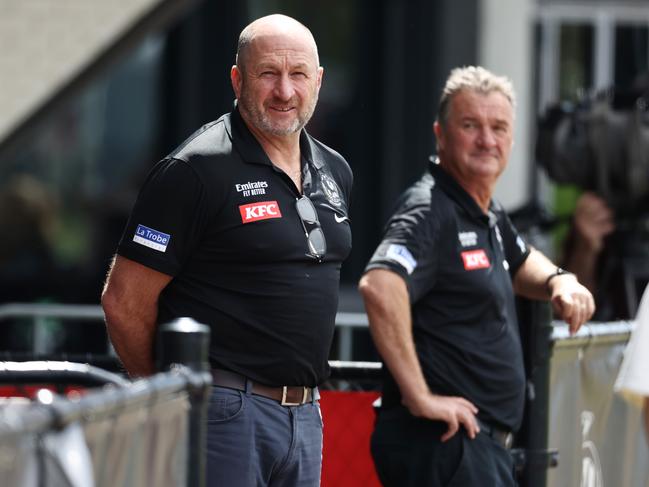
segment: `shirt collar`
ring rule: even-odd
[[[440,185],[441,189],[469,214],[472,218],[482,220],[489,225],[490,217],[484,213],[477,203],[456,180],[441,167],[437,156],[430,156],[429,170],[436,183]],[[494,204],[492,199],[489,206],[489,213],[493,215]]]

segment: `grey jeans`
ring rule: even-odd
[[[267,487],[320,486],[322,457],[322,420],[319,403],[315,401],[299,406],[281,406],[277,401],[242,391],[217,386],[213,386],[208,411],[206,474],[206,486],[211,487]]]

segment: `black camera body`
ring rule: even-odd
[[[537,160],[554,182],[574,184],[582,189],[592,191],[604,198],[617,215],[634,218],[649,214],[649,92],[626,91],[610,89],[583,100],[573,106],[564,103],[550,107],[540,122],[536,147]]]

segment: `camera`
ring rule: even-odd
[[[649,89],[642,90],[634,89],[625,90],[612,88],[581,99],[576,104],[562,103],[551,106],[539,121],[536,154],[537,161],[546,170],[549,177],[556,182],[572,184],[584,190],[592,191],[604,198],[617,215],[632,218],[645,216],[649,211],[649,120]]]

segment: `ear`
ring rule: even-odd
[[[240,98],[242,79],[242,74],[240,70],[237,65],[232,65],[230,75],[232,87],[236,98],[238,99]]]
[[[319,92],[322,82],[324,71],[323,67],[321,65],[317,70],[317,91]]]
[[[436,137],[437,145],[437,146],[439,150],[443,150],[445,145],[445,135],[442,127],[438,121],[435,121],[435,122],[433,126],[433,130]]]

